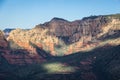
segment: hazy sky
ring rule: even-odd
[[[0,0],[0,29],[9,28],[32,28],[36,25],[42,23],[43,23],[50,20],[54,17],[58,17],[66,19],[70,21],[72,21],[78,19],[82,19],[80,18],[92,15],[98,15],[111,14],[120,13],[120,0]]]

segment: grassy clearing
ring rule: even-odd
[[[44,68],[48,71],[46,72],[50,74],[53,73],[51,74],[55,73],[59,74],[60,73],[67,73],[74,72],[75,71],[74,67],[64,65],[61,63],[56,62],[54,63],[48,63],[43,65],[43,69]]]

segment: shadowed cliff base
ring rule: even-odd
[[[5,66],[5,64],[0,66],[0,78],[3,80],[11,80],[9,79],[16,80],[52,80],[69,80],[67,79],[71,80],[75,79],[84,80],[119,80],[120,78],[119,76],[120,72],[120,52],[120,46],[110,46],[108,47],[100,47],[88,52],[80,52],[72,54],[67,56],[61,57],[52,57],[47,61],[43,63],[39,64],[23,65],[24,66],[13,65],[9,65]]]

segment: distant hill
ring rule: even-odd
[[[12,28],[7,28],[3,30],[5,37],[8,37],[10,32],[13,30],[16,30]]]

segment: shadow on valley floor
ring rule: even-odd
[[[96,76],[97,78],[98,76],[97,80],[119,80],[120,78],[120,45],[118,46],[112,46],[108,45],[106,46],[100,47],[88,52],[82,52],[74,53],[70,55],[62,57],[57,57],[54,59],[61,62],[65,62],[72,66],[82,67],[80,66],[82,65],[84,67],[88,66],[88,69],[90,65],[93,68],[91,69],[92,71]],[[90,80],[92,79],[87,79]],[[82,70],[84,70],[83,68]]]
[[[21,66],[13,65],[5,65],[5,64],[0,66],[0,80],[120,80],[120,45],[118,46],[108,46],[100,47],[88,52],[82,52],[74,53],[70,55],[61,57],[56,57],[46,54],[49,56],[45,57],[43,56],[47,61],[43,63],[39,64],[33,64]],[[37,48],[36,48],[39,55],[42,55],[46,52],[42,51],[41,53],[41,49]]]

